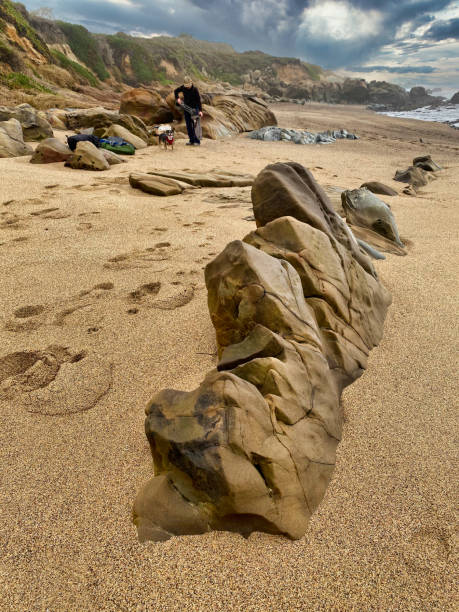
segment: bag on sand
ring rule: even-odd
[[[100,147],[99,139],[93,135],[85,134],[75,134],[77,135],[67,136],[67,143],[69,147],[74,152],[78,143],[78,142],[85,141],[89,141],[97,147]]]
[[[130,155],[134,155],[136,150],[134,146],[121,138],[117,137],[109,137],[100,139],[100,147],[119,154]]]

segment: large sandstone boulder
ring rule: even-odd
[[[22,104],[12,108],[4,107],[0,107],[0,121],[6,121],[13,118],[18,120],[22,126],[23,136],[25,141],[31,141],[42,140],[48,138],[53,137],[53,131],[51,126],[47,120],[34,108],[28,104]]]
[[[365,270],[355,258],[356,251],[342,241],[334,223],[327,220],[320,188],[310,178],[309,189],[318,199],[313,207],[313,195],[304,193],[303,210],[310,208],[309,222],[290,217],[274,218],[241,241],[231,242],[205,270],[210,316],[216,330],[219,359],[217,369],[210,372],[196,391],[186,392],[165,389],[154,397],[147,407],[146,429],[155,467],[155,476],[140,490],[133,509],[140,539],[164,540],[174,535],[203,533],[212,529],[234,531],[247,535],[256,530],[300,539],[331,478],[342,427],[340,396],[342,389],[362,373],[372,347],[379,343],[390,296],[374,275]],[[297,185],[290,199],[298,199],[302,181],[297,171]]]
[[[65,165],[74,169],[81,169],[86,170],[101,171],[109,169],[110,166],[103,153],[103,150],[97,148],[95,145],[88,141],[79,141],[75,151],[71,157],[66,161]]]
[[[55,138],[49,138],[39,143],[32,156],[30,161],[31,163],[42,164],[66,161],[68,159],[74,154],[67,145]]]
[[[24,143],[23,137],[23,133],[21,125],[17,119],[12,118],[6,121],[0,121],[0,158],[6,158],[23,156],[32,154],[33,150],[31,146]]]
[[[203,104],[203,108],[204,116],[202,120],[202,132],[204,137],[215,139],[220,137],[224,137],[241,133],[255,130],[265,126],[277,125],[277,121],[274,115],[263,101],[257,98],[249,96],[227,95],[213,95],[211,99],[213,105]]]
[[[120,113],[122,114],[133,115],[140,118],[147,125],[170,122],[174,119],[174,115],[169,107],[158,92],[138,88],[132,89],[126,92],[121,96]]]
[[[146,141],[139,137],[134,134],[124,127],[118,124],[114,124],[109,127],[106,131],[106,136],[112,136],[121,138],[134,146],[137,150],[146,148],[148,140]]]
[[[113,124],[121,125],[132,133],[146,142],[148,141],[148,131],[146,126],[140,118],[134,116],[122,114],[99,107],[100,108],[83,109],[79,109],[67,112],[66,117],[66,124],[69,129],[75,131],[81,129],[93,127],[98,137],[100,137],[99,131],[102,133]]]
[[[369,229],[396,243],[399,247],[403,248],[404,246],[400,238],[395,218],[389,206],[366,188],[361,188],[354,190],[346,190],[341,195],[343,208],[345,212],[347,223]]]

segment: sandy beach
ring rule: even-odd
[[[31,165],[28,157],[0,160],[0,264],[1,274],[0,347],[0,611],[118,611],[155,612],[216,610],[246,612],[330,610],[457,610],[457,379],[455,371],[459,165],[459,132],[444,125],[377,115],[358,106],[273,105],[280,126],[316,130],[344,128],[361,136],[359,141],[340,141],[326,146],[260,142],[241,136],[188,148],[181,139],[172,154],[151,146],[106,172],[94,173],[65,168],[63,164]],[[415,197],[402,195],[388,199],[409,254],[405,258],[392,255],[374,265],[393,297],[381,345],[372,352],[367,372],[343,393],[344,429],[333,479],[305,537],[298,541],[257,533],[248,538],[225,532],[174,538],[164,543],[139,543],[130,515],[137,490],[152,476],[152,460],[144,429],[144,408],[151,395],[164,388],[194,389],[216,362],[216,343],[207,308],[203,268],[230,240],[239,239],[255,228],[248,187],[193,190],[167,198],[152,197],[128,186],[129,172],[162,169],[205,171],[219,169],[255,174],[274,161],[296,161],[311,169],[319,183],[344,189],[358,188],[365,181],[378,180],[402,192],[403,185],[392,180],[396,170],[408,167],[414,157],[428,153],[445,169]],[[1,378],[9,354],[20,363],[52,345],[68,357],[60,385],[44,385],[30,404],[2,391]]]

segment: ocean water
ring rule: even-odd
[[[444,123],[448,123],[454,127],[459,128],[459,104],[446,104],[446,105],[434,108],[428,106],[409,111],[391,112],[382,112],[381,114],[393,117],[397,117]]]

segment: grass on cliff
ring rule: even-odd
[[[0,83],[6,86],[10,89],[18,89],[32,92],[36,92],[53,94],[54,92],[39,83],[34,79],[20,72],[10,72],[6,74],[0,74]]]
[[[166,76],[165,72],[159,65],[159,61],[149,53],[142,43],[130,37],[120,33],[106,37],[113,51],[116,63],[123,73],[123,80],[131,85],[142,84],[147,84],[153,81],[158,81],[164,85],[168,85],[172,83]],[[126,55],[129,57],[130,65],[132,72],[132,77],[124,63]]]
[[[58,25],[65,35],[69,45],[75,55],[79,59],[91,69],[98,76],[100,80],[104,80],[110,77],[99,51],[98,45],[96,40],[87,29],[82,26],[59,21]]]
[[[28,22],[18,7],[22,6],[17,3],[14,3],[9,0],[0,0],[0,18],[13,25],[20,36],[27,38],[32,43],[33,47],[45,57],[49,59],[50,55],[48,48],[46,44]],[[3,31],[5,28],[4,24],[2,24]]]
[[[95,77],[93,73],[86,68],[80,64],[69,59],[62,53],[56,50],[52,50],[51,52],[54,57],[61,66],[67,70],[72,73],[73,72],[84,78],[92,87],[97,87],[100,81]]]

